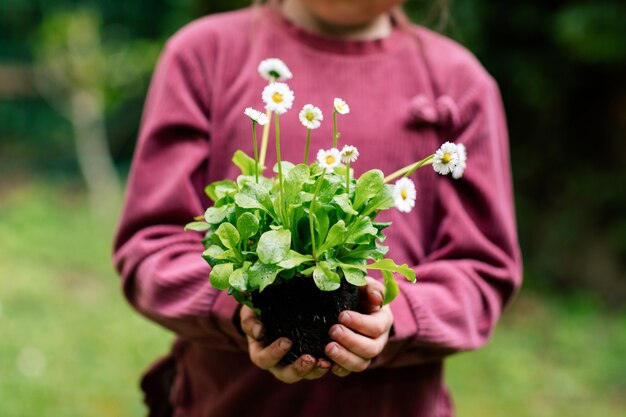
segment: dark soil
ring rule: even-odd
[[[277,285],[270,285],[263,292],[252,294],[252,302],[261,312],[261,319],[265,328],[265,343],[269,344],[280,337],[288,337],[293,343],[292,348],[280,363],[287,364],[292,363],[303,354],[309,354],[317,359],[326,358],[324,351],[325,347],[331,340],[328,334],[330,327],[338,322],[338,315],[343,310],[357,310],[357,296],[358,288],[342,279],[341,287],[337,290],[328,292],[319,290],[311,277],[295,277],[285,282]]]

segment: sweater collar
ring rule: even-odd
[[[316,50],[343,55],[365,55],[389,52],[399,46],[403,30],[399,28],[396,22],[393,22],[392,31],[387,37],[369,40],[350,40],[338,39],[314,33],[298,26],[286,18],[281,12],[276,5],[267,4],[264,11],[273,25],[286,35]]]

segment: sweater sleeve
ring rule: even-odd
[[[125,296],[137,311],[181,336],[208,343],[215,349],[240,349],[246,344],[233,323],[237,303],[229,302],[210,285],[208,278],[210,268],[199,255],[203,249],[199,232],[183,232],[183,225],[204,212],[208,202],[202,191],[208,181],[207,176],[210,151],[210,86],[207,80],[208,64],[200,60],[197,52],[184,43],[180,36],[169,41],[160,57],[147,98],[137,146],[130,175],[126,199],[114,245],[114,264],[122,278]]]
[[[384,351],[374,362],[374,366],[406,366],[439,359],[451,353],[479,348],[487,342],[505,305],[514,296],[521,283],[521,261],[516,232],[506,124],[498,88],[491,78],[486,75],[458,101],[461,122],[450,140],[465,145],[467,150],[467,168],[462,179],[455,181],[449,176],[437,178],[437,212],[438,228],[424,261],[414,267],[417,279],[416,285],[399,280],[401,294],[391,305],[394,316],[394,333]]]

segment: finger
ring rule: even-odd
[[[311,380],[318,379],[324,376],[328,372],[332,365],[331,363],[323,359],[317,360],[317,362],[315,367],[306,375],[305,375],[304,379]]]
[[[349,351],[365,359],[371,359],[378,355],[383,350],[388,338],[386,333],[377,338],[372,338],[356,333],[344,326],[338,324],[331,327],[329,334],[333,340],[337,342]]]
[[[353,311],[344,311],[340,313],[338,322],[356,332],[372,338],[377,338],[386,333],[388,333],[393,323],[393,316],[388,305],[379,310],[370,314],[363,314]]]
[[[283,367],[274,367],[269,370],[275,377],[283,382],[291,384],[299,381],[303,379],[314,370],[316,362],[312,356],[308,355],[303,355],[291,364]]]
[[[363,372],[370,364],[372,360],[363,358],[348,350],[342,346],[335,342],[331,342],[326,346],[325,351],[328,357],[333,360],[335,364],[351,372]],[[334,370],[333,373],[338,374]]]
[[[348,376],[351,372],[340,366],[336,364],[332,366],[332,371],[336,376],[343,377]]]
[[[253,363],[260,368],[267,370],[276,366],[283,357],[289,350],[291,347],[291,341],[286,338],[279,338],[266,347],[260,342],[249,336],[248,337],[249,354]]]
[[[241,309],[240,314],[240,324],[242,329],[246,335],[250,336],[256,340],[262,340],[264,333],[264,328],[262,322],[250,307],[244,305]]]
[[[384,300],[385,288],[383,284],[372,277],[366,276],[366,285],[358,288],[361,293],[361,306],[363,311],[370,312],[375,311],[380,309]]]

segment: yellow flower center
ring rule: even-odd
[[[306,119],[309,121],[313,121],[315,116],[314,115],[313,113],[307,113],[306,115]]]
[[[442,158],[442,161],[444,164],[448,164],[451,160],[451,155],[449,153],[445,153]]]
[[[335,157],[332,155],[327,155],[325,159],[327,165],[333,165],[335,162]]]
[[[404,200],[406,200],[408,196],[408,193],[406,189],[402,189],[400,193],[401,198]]]
[[[275,103],[279,104],[283,102],[283,96],[281,93],[277,92],[276,92],[272,95],[272,99]]]
[[[344,106],[340,105],[335,106],[337,107],[337,111],[339,112],[343,111],[343,107]]]

